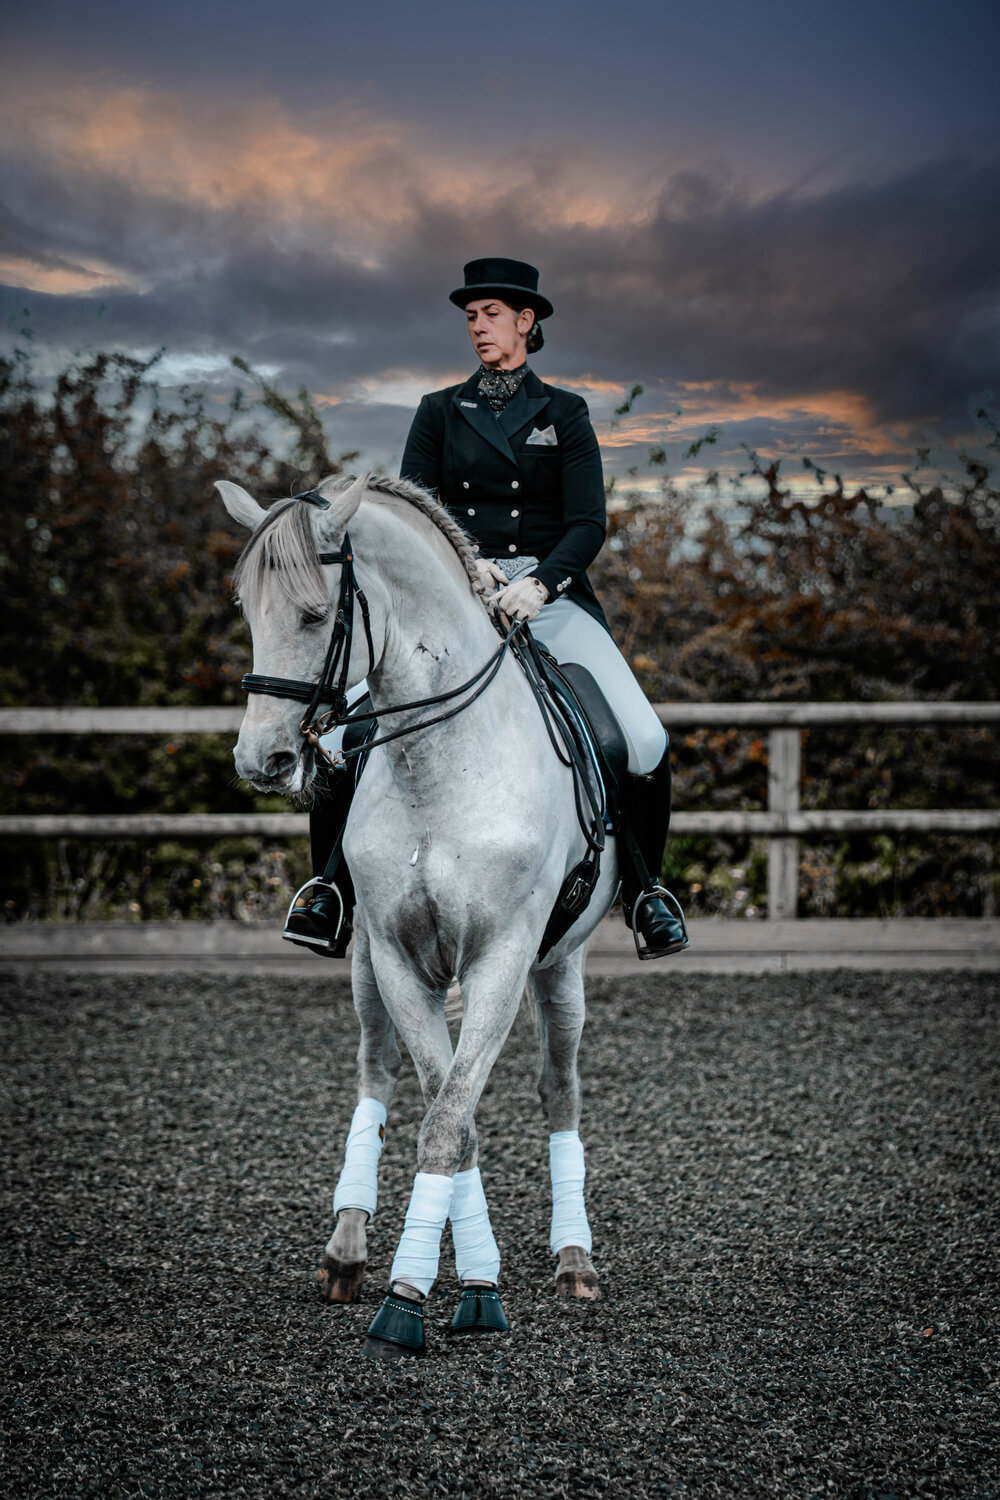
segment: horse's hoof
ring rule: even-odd
[[[482,1287],[467,1287],[462,1292],[449,1331],[451,1336],[484,1336],[508,1331],[508,1324],[503,1311],[499,1294],[495,1289]]]
[[[569,1270],[556,1275],[556,1290],[558,1297],[565,1300],[576,1299],[595,1301],[600,1299],[602,1294],[596,1273],[591,1270]]]
[[[316,1275],[322,1301],[333,1303],[354,1303],[358,1298],[363,1284],[366,1262],[341,1262],[324,1253]]]
[[[363,1351],[368,1358],[379,1360],[395,1360],[408,1356],[421,1356],[425,1353],[422,1307],[420,1303],[388,1293],[368,1329]]]

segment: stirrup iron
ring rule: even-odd
[[[656,884],[652,889],[640,892],[632,908],[630,924],[636,948],[637,956],[640,960],[649,960],[683,951],[689,946],[689,937],[684,913],[677,898],[660,884]],[[648,946],[643,946],[637,924],[637,915],[644,904],[656,898],[666,901],[677,915],[683,930],[685,940],[651,952]]]
[[[345,918],[345,911],[343,898],[337,886],[322,876],[314,876],[302,885],[293,897],[286,914],[284,930],[282,936],[286,940],[307,946],[333,949],[335,947],[343,929]],[[316,895],[322,892],[329,893],[336,898],[338,912],[335,928],[330,938],[303,934],[289,929],[288,923],[293,914],[306,910],[312,905]],[[314,895],[306,897],[305,892],[315,891]]]

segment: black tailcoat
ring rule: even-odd
[[[600,452],[585,401],[577,395],[542,383],[530,369],[512,399],[498,417],[478,390],[478,371],[465,383],[423,396],[408,434],[400,474],[437,495],[472,538],[483,557],[534,556],[540,560],[535,573],[554,599],[566,595],[606,627],[606,621],[585,571],[601,548],[606,530],[605,494]]]

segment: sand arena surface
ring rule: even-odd
[[[962,973],[703,976],[592,980],[583,1055],[589,1205],[606,1300],[595,1306],[559,1304],[551,1288],[545,1127],[534,1093],[534,1028],[522,1011],[479,1110],[481,1162],[503,1260],[501,1291],[512,1331],[498,1340],[452,1345],[444,1336],[457,1296],[449,1244],[427,1313],[428,1358],[385,1367],[360,1358],[364,1331],[382,1294],[410,1188],[421,1105],[408,1061],[390,1114],[368,1280],[359,1306],[321,1306],[313,1285],[353,1098],[354,1019],[344,981],[327,981],[317,961],[315,988],[273,977],[4,976],[3,1430],[9,1496],[250,1495],[530,1495],[998,1496],[1000,1435],[997,1404],[1000,1085],[997,976]]]

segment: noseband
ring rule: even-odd
[[[347,713],[347,684],[356,600],[361,612],[369,654],[368,676],[375,670],[375,657],[368,602],[356,579],[349,536],[345,531],[342,551],[318,554],[319,564],[342,566],[339,598],[331,637],[319,680],[312,682],[249,673],[244,675],[240,684],[245,692],[269,695],[305,703],[307,708],[298,728],[309,743],[332,764],[342,764],[349,758],[454,716],[476,700],[498,673],[505,654],[524,629],[523,621],[512,624],[497,650],[471,678],[453,689],[432,697],[381,709],[368,709],[354,716]],[[342,750],[333,758],[319,742],[321,736],[350,723],[378,721],[384,715],[442,704],[476,687],[471,696],[444,713],[369,740],[353,748]],[[313,490],[291,497],[322,509],[330,509],[329,501]],[[322,703],[331,705],[325,712],[319,712]]]

